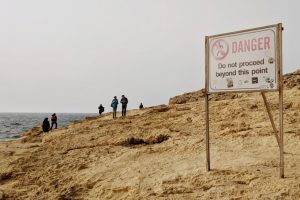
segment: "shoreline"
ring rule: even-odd
[[[0,119],[2,120],[0,126],[3,126],[3,129],[1,129],[1,136],[0,141],[8,141],[22,138],[22,134],[30,130],[35,127],[40,127],[43,119],[49,115],[49,113],[0,113]],[[97,114],[93,113],[59,113],[60,118],[58,122],[59,124],[58,128],[63,128],[68,125],[73,123],[74,121],[81,120],[93,116],[97,116]]]

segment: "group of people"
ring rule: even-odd
[[[122,97],[120,101],[120,102],[122,105],[122,116],[126,116],[126,115],[128,100],[123,94]],[[116,119],[116,115],[117,109],[119,103],[117,98],[115,95],[114,98],[112,101],[111,106],[113,109],[113,119]]]
[[[49,118],[45,118],[42,124],[42,128],[43,132],[49,132],[55,125],[55,129],[57,129],[57,117],[56,113],[53,113],[51,117],[51,125],[50,127],[50,123],[48,119]],[[122,104],[122,116],[126,116],[128,100],[123,94],[121,97],[120,103]],[[116,96],[115,95],[111,103],[111,107],[113,108],[113,119],[116,119],[117,109],[119,102]],[[99,109],[99,113],[100,115],[104,112],[104,108],[101,103],[98,108]],[[142,103],[140,103],[139,108],[139,109],[143,109],[144,107]]]
[[[126,95],[122,95],[121,98],[120,102],[122,105],[122,116],[126,116],[128,101],[127,97],[124,96]],[[113,119],[116,119],[117,110],[119,102],[116,95],[115,97],[114,95],[114,97],[111,103],[111,106],[113,110],[112,115],[113,113]],[[100,115],[104,112],[104,108],[101,103],[98,108],[99,112],[99,116]],[[139,109],[143,109],[144,107],[142,103],[140,103]]]
[[[49,118],[45,118],[42,124],[43,133],[44,132],[49,132],[49,130],[51,130],[55,124],[55,129],[57,129],[57,117],[56,113],[53,113],[51,117],[51,126],[50,128],[50,123],[48,119]]]

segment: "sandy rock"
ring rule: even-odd
[[[25,142],[19,140],[0,143],[0,198],[17,200],[30,199],[162,199],[198,199],[299,199],[300,193],[300,161],[299,157],[300,147],[299,139],[300,133],[300,116],[299,112],[300,104],[300,92],[295,85],[298,72],[288,76],[284,93],[284,135],[285,167],[287,179],[279,179],[279,149],[262,99],[255,93],[243,94],[226,94],[210,95],[210,114],[211,158],[212,170],[207,173],[206,168],[205,116],[203,92],[185,94],[178,97],[171,98],[170,105],[161,105],[141,110],[128,110],[128,116],[111,120],[111,113],[101,117],[90,118],[70,125],[66,128],[56,130],[46,134],[41,133],[39,126],[24,133],[24,137],[29,139]],[[278,94],[268,92],[267,97],[277,126],[278,124]],[[1,191],[5,191],[7,196],[3,197]]]
[[[42,136],[43,132],[40,127],[33,127],[33,128],[23,133],[21,138],[21,142],[26,143],[31,142],[35,143],[33,142],[41,142],[42,140]]]

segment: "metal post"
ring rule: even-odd
[[[205,103],[206,119],[206,170],[209,171],[210,171],[210,151],[209,134],[209,105],[208,100],[209,94],[206,93],[205,96]]]

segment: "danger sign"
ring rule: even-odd
[[[278,75],[277,64],[278,60],[277,45],[277,26],[275,25],[271,26],[224,34],[207,37],[207,44],[206,48],[207,60],[207,87],[209,93],[220,92],[253,91],[272,90],[278,90]]]
[[[280,156],[280,177],[284,179],[284,162],[283,121],[283,87],[282,64],[282,34],[283,28],[281,22],[279,24],[217,35],[211,36],[206,36],[205,43],[205,75],[206,79],[205,86],[205,119],[206,129],[205,133],[206,143],[206,170],[211,171],[210,148],[210,135],[209,98],[210,93],[225,92],[249,92],[253,91],[260,92],[263,98],[264,103],[266,107],[279,148]],[[274,121],[265,93],[269,91],[278,91],[279,125],[279,130],[277,130]]]

